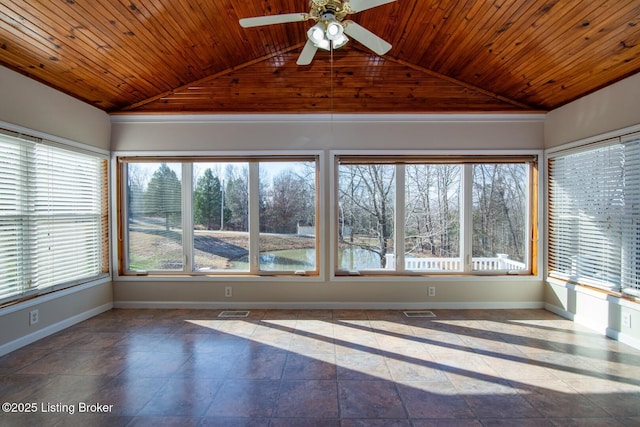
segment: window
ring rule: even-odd
[[[535,178],[536,156],[457,156],[341,155],[335,156],[336,166],[336,234],[335,261],[337,274],[390,274],[507,273],[532,271],[532,236],[534,231],[533,192],[531,183]]]
[[[181,274],[202,275],[225,274],[318,274],[317,213],[317,156],[258,156],[254,157],[206,156],[193,159],[125,157],[119,159],[125,197],[120,202],[125,204],[122,222],[124,249],[121,254],[121,274]]]
[[[527,269],[527,261],[529,244],[528,222],[530,217],[528,205],[529,199],[529,165],[522,163],[504,163],[498,164],[485,163],[473,165],[473,193],[472,216],[473,225],[472,244],[473,270],[506,270],[515,271]]]
[[[0,301],[14,300],[21,297],[92,280],[105,275],[109,272],[107,159],[100,155],[61,146],[55,143],[7,131],[0,131]]]
[[[639,218],[640,214],[640,135],[636,135],[610,140],[571,150],[561,151],[551,154],[549,160],[549,276],[606,289],[640,295],[640,285],[638,273],[640,240]]]

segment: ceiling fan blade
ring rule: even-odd
[[[312,61],[318,49],[311,40],[308,40],[303,49],[297,61],[297,65],[309,65]]]
[[[305,13],[293,13],[289,14],[284,14],[276,15],[245,18],[239,20],[240,25],[244,28],[275,24],[304,21],[310,18],[309,14]]]
[[[349,0],[349,5],[352,11],[355,13],[390,3],[397,1],[395,0]]]
[[[365,28],[352,21],[343,21],[345,33],[361,43],[365,46],[381,56],[388,52],[392,47],[392,45]]]

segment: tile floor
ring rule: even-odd
[[[298,310],[253,310],[247,319],[219,319],[217,310],[112,310],[0,358],[0,394],[2,402],[29,404],[30,413],[0,413],[0,426],[298,426],[640,426],[640,351],[601,336],[543,310],[435,310],[437,319],[407,318],[400,311]]]

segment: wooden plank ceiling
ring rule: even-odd
[[[348,17],[393,44],[393,48],[381,58],[354,40],[332,53],[320,50],[310,66],[295,65],[312,21],[248,28],[239,27],[238,18],[309,11],[309,0],[2,0],[0,7],[0,64],[112,113],[125,114],[188,112],[207,113],[327,113],[521,112],[548,111],[640,71],[640,0],[587,1],[569,0],[399,0]]]

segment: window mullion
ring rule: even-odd
[[[470,274],[473,270],[472,249],[473,229],[473,218],[472,214],[473,202],[473,164],[465,164],[462,169],[460,209],[460,240],[461,248],[460,252],[462,271]]]
[[[259,270],[259,255],[260,215],[259,172],[259,163],[254,161],[249,163],[249,236],[249,272],[252,274],[258,274]]]
[[[193,195],[193,163],[182,163],[182,225],[183,230],[182,235],[183,257],[183,272],[192,272],[194,269],[194,248]]]
[[[395,165],[396,169],[395,192],[395,207],[394,242],[396,263],[395,264],[396,272],[401,273],[405,273],[405,198],[405,171],[406,169],[404,164]]]

